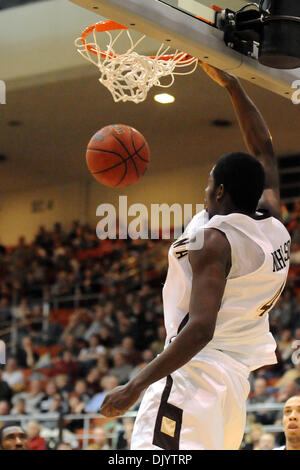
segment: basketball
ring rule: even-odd
[[[144,175],[150,160],[150,149],[143,135],[134,128],[121,124],[109,125],[96,132],[91,139],[88,145],[86,155],[87,165],[94,178],[100,183],[110,187],[119,188],[135,183]]]

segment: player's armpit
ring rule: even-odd
[[[268,158],[258,158],[264,168],[265,172],[266,180],[265,185],[265,189],[259,202],[257,208],[262,210],[266,210],[274,217],[281,221],[282,221],[281,206],[280,200],[279,177],[277,163],[275,156],[271,156]]]
[[[231,250],[229,242],[223,233],[215,229],[205,229],[204,244],[202,250],[189,251],[189,258],[191,265],[193,274],[192,289],[190,301],[189,318],[189,322],[193,324],[199,333],[211,339],[213,335],[218,312],[220,307],[226,283],[226,278],[229,272],[231,264]]]
[[[282,222],[282,216],[280,198],[279,191],[280,190],[268,188],[270,189],[265,189],[261,198],[258,204],[258,210],[267,210],[270,214],[270,215],[274,217]]]

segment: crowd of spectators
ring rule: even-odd
[[[75,221],[72,228],[67,234],[57,222],[51,232],[41,227],[33,242],[28,244],[23,236],[16,247],[0,247],[0,333],[7,346],[7,362],[0,376],[0,415],[32,415],[38,413],[88,414],[97,413],[106,393],[119,384],[124,384],[163,349],[165,337],[161,296],[161,287],[166,275],[169,240],[98,240],[94,230]],[[126,439],[130,434],[132,420],[114,422],[114,426],[106,422],[104,427],[96,424],[88,447],[108,447],[108,435],[120,435],[114,445],[125,449],[129,444]],[[33,449],[40,445],[39,434],[48,438],[40,446],[50,445],[56,435],[49,431],[57,431],[57,420],[52,422],[45,418],[38,423],[30,424],[30,435],[34,436]],[[78,444],[71,435],[83,429],[83,420],[64,420],[63,427],[67,434],[67,443]],[[50,307],[50,314],[45,314],[45,304]]]
[[[0,338],[7,344],[7,361],[0,371],[0,428],[2,416],[29,416],[26,423],[30,449],[58,448],[63,450],[82,447],[84,440],[82,436],[84,424],[83,418],[76,420],[63,417],[68,414],[85,415],[98,412],[106,393],[117,385],[125,383],[163,350],[165,337],[161,293],[162,285],[166,277],[169,240],[98,240],[92,227],[75,222],[67,233],[58,222],[50,232],[41,226],[33,242],[29,243],[21,236],[16,247],[0,247]],[[271,330],[278,344],[278,364],[259,369],[250,375],[251,391],[248,400],[249,404],[282,403],[289,397],[300,393],[300,364],[296,364],[294,347],[300,344],[300,203],[290,209],[283,208],[285,223],[292,236],[291,269],[286,288],[280,300],[270,314]],[[90,438],[85,443],[87,449],[128,449],[134,420],[130,418],[111,420],[104,418],[93,418]],[[245,436],[242,448],[268,448],[280,443],[281,436],[263,432],[263,426],[280,423],[281,411],[263,410],[247,414],[250,433]],[[51,420],[46,413],[59,414],[60,420]],[[38,413],[46,415],[33,422],[32,416]],[[138,410],[140,400],[132,409]]]

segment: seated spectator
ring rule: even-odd
[[[73,396],[69,398],[69,413],[72,414],[80,414],[84,413],[85,403],[77,396]]]
[[[30,384],[29,388],[29,392],[22,392],[17,394],[13,397],[12,402],[15,405],[17,401],[21,398],[25,401],[25,409],[27,414],[31,414],[38,413],[40,404],[45,395],[42,389],[42,385],[40,380],[33,380]]]
[[[68,405],[66,401],[57,393],[53,397],[51,401],[49,410],[49,414],[53,414],[57,413],[59,414],[63,414],[67,413],[68,409]],[[45,416],[45,421],[42,422],[43,426],[47,429],[52,429],[52,430],[57,428],[57,418],[55,419],[49,419],[49,417],[47,421],[47,413]]]
[[[56,448],[56,450],[73,450],[70,444],[63,442],[62,442],[58,444]]]
[[[98,333],[99,338],[100,336],[100,341],[103,346],[107,348],[110,348],[114,346],[114,340],[111,334],[111,332],[109,328],[105,326],[103,326]]]
[[[32,341],[30,337],[24,337],[22,340],[22,347],[19,347],[17,350],[16,358],[20,367],[23,368],[34,368],[35,365],[39,358],[38,354],[34,351],[34,347],[32,343]]]
[[[11,415],[17,415],[15,416],[22,415],[26,415],[26,403],[24,399],[20,398],[19,398],[11,410]]]
[[[85,332],[83,338],[87,341],[89,341],[90,337],[95,334],[98,334],[102,327],[105,323],[104,319],[105,320],[103,308],[98,305],[94,307],[95,312],[93,315],[93,320],[92,322]]]
[[[24,376],[21,370],[19,370],[18,364],[16,359],[12,357],[7,360],[7,362],[4,371],[2,375],[2,378],[9,386],[12,389],[16,392],[21,390],[24,388],[25,384]]]
[[[250,428],[249,433],[246,434],[245,439],[245,444],[246,445],[242,446],[242,450],[258,450],[259,445],[259,441],[261,437],[264,433],[264,430],[262,424],[258,423],[254,423],[250,425]]]
[[[72,389],[72,385],[69,383],[69,379],[67,375],[63,374],[58,374],[60,375],[55,376],[54,381],[57,388],[58,392],[62,397],[66,398]]]
[[[273,450],[275,446],[275,438],[273,434],[269,433],[266,433],[262,435],[259,440],[258,447],[254,450]]]
[[[67,413],[68,409],[68,404],[66,400],[58,393],[56,393],[51,401],[51,404],[49,409],[49,413],[57,413],[55,412],[62,413]]]
[[[71,380],[75,380],[77,377],[79,373],[79,367],[76,361],[68,350],[65,350],[63,354],[63,358],[62,359],[58,359],[54,364],[49,374],[52,377],[63,374],[64,375],[68,375]]]
[[[43,294],[43,290],[41,282],[35,278],[35,276],[33,272],[28,272],[26,276],[25,283],[24,287],[26,291],[26,294],[29,300],[29,302],[35,301],[38,299],[42,299]]]
[[[166,335],[166,331],[164,326],[159,326],[157,330],[157,333],[158,339],[151,343],[150,348],[153,352],[155,356],[163,351],[165,344]]]
[[[91,369],[87,375],[86,377],[87,389],[88,394],[91,396],[98,392],[99,390],[99,385],[100,373],[97,367]]]
[[[127,383],[129,379],[129,376],[133,368],[126,360],[125,356],[124,355],[120,353],[116,353],[113,357],[113,361],[114,367],[110,370],[111,374],[116,376],[118,379],[120,385]]]
[[[43,345],[42,330],[42,319],[43,317],[41,307],[40,305],[33,305],[30,310],[24,321],[26,328],[27,334],[31,339],[34,346],[38,346]]]
[[[277,401],[281,403],[284,402],[286,402],[292,396],[297,394],[297,384],[295,380],[291,380],[289,381],[284,383],[284,384],[279,390],[279,392],[277,396]]]
[[[151,310],[146,310],[144,317],[144,336],[145,340],[144,347],[148,347],[156,339],[157,323],[157,316],[155,312]]]
[[[112,375],[107,375],[102,378],[100,382],[100,386],[102,391],[93,396],[89,403],[87,404],[85,408],[85,412],[89,412],[94,413],[98,412],[107,393],[115,388],[119,384],[118,379],[116,376]]]
[[[66,333],[66,329],[65,332],[61,338],[62,343],[63,342],[64,347],[60,352],[58,357],[62,357],[64,353],[64,351],[69,351],[74,358],[78,356],[80,349],[77,343],[77,339],[74,335],[70,333]]]
[[[267,390],[267,382],[262,376],[254,381],[254,390],[248,399],[248,404],[269,403],[276,403],[276,398],[270,394]],[[276,418],[278,412],[261,410],[252,414],[255,416],[255,421],[262,424],[272,424]]]
[[[75,357],[79,354],[79,349],[77,343],[76,345],[77,340],[83,338],[86,330],[86,324],[82,321],[82,317],[86,310],[77,310],[71,314],[67,326],[64,330],[60,340],[64,344],[66,344],[68,349],[71,350]]]
[[[40,436],[40,434],[41,428],[37,422],[33,421],[32,421],[28,423],[27,427],[27,431],[29,450],[46,450],[46,442],[44,438]]]
[[[3,296],[0,300],[0,318],[5,322],[10,322],[12,317],[12,313],[10,303],[8,298],[4,297]]]
[[[73,289],[73,285],[69,282],[68,278],[68,274],[66,270],[61,270],[58,274],[55,282],[52,287],[52,294],[54,297],[61,298],[66,297],[72,295]]]
[[[53,398],[58,392],[57,386],[53,380],[49,380],[46,385],[45,388],[45,394],[39,405],[40,412],[45,412],[45,413],[49,412]]]
[[[142,358],[141,352],[137,350],[135,346],[134,340],[133,338],[129,336],[125,336],[122,341],[120,346],[115,348],[112,350],[112,354],[114,354],[114,352],[119,352],[124,355],[125,358],[130,365],[135,366],[141,362]]]
[[[81,379],[78,379],[75,384],[74,391],[73,395],[76,396],[82,401],[86,404],[90,401],[90,397],[88,393],[87,392],[87,384],[85,380]]]
[[[10,402],[11,399],[13,394],[13,390],[12,389],[7,382],[8,381],[3,380],[3,373],[1,369],[0,370],[0,401],[6,401]]]
[[[292,368],[285,372],[283,376],[274,384],[274,387],[279,388],[280,388],[286,384],[292,382],[290,381],[296,380],[300,378],[300,361],[299,363],[295,365],[296,366]]]
[[[86,269],[84,273],[84,276],[80,285],[80,289],[82,296],[96,294],[100,292],[101,288],[101,286],[97,283],[93,277],[93,273],[90,269]],[[87,302],[86,305],[87,305],[91,302]]]
[[[96,367],[99,373],[99,378],[103,377],[104,375],[108,375],[110,369],[109,362],[108,358],[105,356],[100,356],[97,362],[97,363]]]
[[[131,372],[129,376],[129,378],[130,380],[134,378],[142,369],[154,359],[154,355],[152,351],[149,349],[147,349],[142,352],[142,357],[141,361]]]
[[[133,432],[134,423],[134,419],[130,418],[123,418],[123,429],[119,434],[117,440],[117,450],[130,450],[132,434]]]
[[[80,361],[91,361],[96,360],[98,359],[100,355],[104,355],[106,352],[106,348],[100,344],[99,338],[98,335],[94,334],[90,337],[89,342],[89,346],[85,348],[81,349],[78,359]]]
[[[28,438],[26,432],[18,425],[12,424],[14,423],[10,423],[0,428],[0,450],[28,450]]]
[[[8,401],[3,400],[1,401],[0,402],[0,428],[5,425],[5,422],[3,421],[1,421],[1,416],[6,416],[10,414],[10,406]]]
[[[88,445],[87,450],[109,450],[111,449],[108,443],[108,440],[107,435],[105,429],[104,429],[100,427],[95,427],[92,432],[93,436],[93,443]]]
[[[86,403],[79,398],[80,397],[73,395],[75,396],[70,397],[68,403],[68,413],[71,414],[84,414],[84,409],[86,405]],[[77,430],[82,429],[83,429],[84,425],[84,421],[81,419],[76,419],[72,420],[65,420],[65,425],[64,423],[65,428],[66,428],[73,433],[76,433]]]
[[[285,329],[280,332],[280,338],[277,342],[277,346],[279,350],[281,358],[284,362],[289,360],[293,352],[291,345],[292,345],[292,334],[291,330],[287,329]]]

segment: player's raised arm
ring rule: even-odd
[[[258,209],[266,209],[275,217],[281,220],[279,181],[277,163],[272,143],[272,138],[264,119],[259,111],[247,94],[236,77],[206,64],[200,61],[200,66],[214,81],[227,90],[230,96],[238,119],[245,143],[250,154],[257,158],[263,166],[265,170],[266,180],[265,189],[261,199],[258,205]]]

